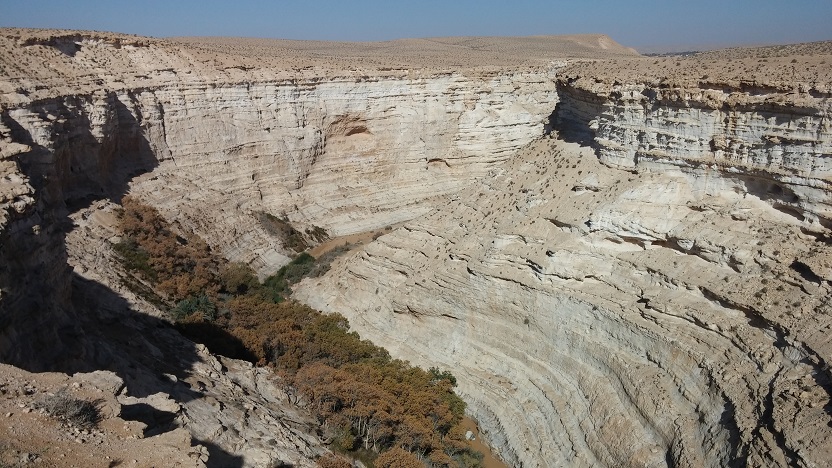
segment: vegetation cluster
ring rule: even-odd
[[[324,436],[335,450],[360,459],[367,465],[378,467],[426,466],[479,467],[483,456],[469,448],[461,424],[466,404],[452,391],[457,382],[450,372],[432,368],[427,371],[390,357],[386,351],[350,331],[348,321],[339,314],[326,315],[288,298],[293,284],[307,276],[325,271],[310,254],[303,253],[261,284],[248,266],[223,261],[200,238],[178,236],[155,210],[127,196],[120,217],[123,239],[115,248],[126,267],[155,289],[171,305],[170,313],[182,333],[217,353],[272,367],[294,403],[308,408],[319,421]],[[344,460],[329,456],[319,461],[322,466],[343,466]]]
[[[89,429],[97,426],[101,419],[101,415],[98,406],[98,401],[89,401],[73,397],[64,389],[53,394],[48,394],[35,401],[34,406],[36,409],[40,409],[50,416],[61,420],[76,427],[84,429]]]

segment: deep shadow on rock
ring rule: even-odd
[[[130,180],[135,176],[153,169],[158,163],[149,143],[142,133],[140,113],[131,110],[114,94],[109,94],[101,101],[85,102],[92,97],[67,97],[33,105],[25,125],[46,127],[53,140],[39,143],[30,130],[7,113],[2,113],[2,123],[11,130],[12,141],[29,146],[30,150],[15,156],[18,168],[35,190],[36,203],[11,222],[0,233],[0,287],[3,292],[0,302],[0,361],[34,372],[52,371],[70,374],[100,370],[111,370],[124,380],[129,397],[142,398],[157,394],[168,394],[175,402],[182,403],[204,397],[183,381],[200,358],[196,345],[183,337],[166,321],[135,312],[127,301],[106,286],[76,274],[67,263],[66,236],[73,226],[68,214],[103,199],[118,201],[127,193]],[[146,436],[161,434],[177,427],[177,413],[161,410],[142,402],[123,406],[126,418],[146,423]],[[103,138],[93,135],[93,125],[82,104],[105,109],[112,117],[109,132]],[[216,445],[206,443],[215,459],[210,466],[242,466],[243,460],[226,452]],[[56,114],[60,119],[46,119]]]
[[[242,457],[236,456],[224,451],[215,444],[205,441],[197,440],[194,442],[202,445],[208,449],[209,457],[208,461],[205,465],[209,468],[239,468],[244,466],[244,461]],[[280,467],[284,465],[276,465]]]

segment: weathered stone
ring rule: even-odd
[[[333,236],[404,224],[338,261],[326,276],[300,284],[296,297],[323,310],[344,313],[361,335],[387,347],[394,356],[451,369],[483,434],[510,465],[629,466],[822,465],[832,452],[828,422],[830,330],[830,88],[827,68],[792,67],[792,78],[742,82],[745,71],[725,61],[709,62],[723,74],[700,83],[699,61],[684,65],[685,72],[652,73],[653,59],[570,63],[545,59],[502,68],[348,69],[317,68],[320,59],[300,54],[312,68],[280,66],[259,54],[236,56],[217,52],[209,42],[195,45],[93,33],[19,31],[0,34],[0,235],[0,357],[39,371],[57,365],[119,368],[129,388],[121,401],[150,413],[135,416],[171,417],[193,437],[256,466],[281,461],[308,467],[325,449],[312,433],[313,421],[287,403],[289,397],[267,371],[238,361],[222,360],[184,340],[160,319],[164,312],[124,286],[109,243],[116,238],[114,201],[129,191],[155,206],[181,230],[198,234],[229,259],[243,261],[269,274],[293,253],[258,221],[259,212],[285,217],[301,231],[320,226]],[[129,338],[114,342],[92,333],[101,323]],[[144,441],[145,423],[128,422],[131,440]],[[600,36],[580,40],[626,55]],[[782,58],[759,73],[780,73]],[[188,456],[205,462],[206,450],[194,449]],[[160,434],[182,443],[183,430]]]

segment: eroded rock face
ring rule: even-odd
[[[134,180],[131,190],[189,230],[194,230],[233,260],[244,261],[268,273],[287,261],[290,252],[256,220],[258,212],[287,217],[302,230],[318,226],[335,235],[367,231],[415,217],[430,210],[428,201],[458,190],[540,134],[557,97],[551,80],[545,72],[512,74],[472,78],[456,74],[424,80],[391,79],[383,80],[252,84],[217,86],[166,86],[155,89],[67,98],[7,111],[7,119],[28,134],[51,164],[67,201],[124,191],[123,187],[108,186],[159,165],[154,171]],[[118,134],[127,126],[142,132],[132,141],[135,151],[128,152]],[[84,148],[75,143],[79,139],[90,140]]]
[[[557,98],[547,74],[524,74],[472,77],[456,74],[421,80],[398,79],[258,84],[203,88],[167,88],[139,93],[134,99],[141,105],[145,126],[165,135],[151,146],[163,147],[166,155],[158,169],[135,180],[132,191],[159,208],[163,214],[198,232],[232,259],[249,263],[268,273],[287,261],[287,250],[257,222],[257,212],[284,215],[301,230],[321,227],[334,236],[376,229],[426,213],[432,206],[429,201],[456,191],[542,133],[544,124]]]
[[[747,86],[740,88],[710,86],[701,88],[669,87],[657,88],[643,84],[599,83],[587,78],[572,79],[567,76],[560,79],[559,88],[563,101],[556,120],[572,135],[588,137],[597,148],[598,157],[607,165],[628,169],[647,167],[662,170],[682,166],[733,174],[728,177],[742,180],[746,187],[742,190],[773,202],[781,210],[792,213],[812,224],[829,228],[832,223],[832,203],[830,199],[832,175],[832,150],[829,93],[796,85],[794,90]]]
[[[232,260],[247,262],[263,273],[272,273],[294,254],[258,222],[258,213],[285,216],[302,231],[319,227],[334,236],[366,231],[412,218],[430,211],[431,201],[455,192],[541,134],[557,100],[553,66],[517,69],[487,69],[368,72],[354,69],[322,76],[319,69],[292,70],[283,63],[273,67],[240,65],[241,58],[215,53],[206,57],[201,50],[127,36],[22,33],[26,40],[9,32],[0,38],[9,69],[0,89],[4,120],[15,127],[21,139],[30,138],[50,157],[66,200],[78,200],[97,191],[98,197],[124,192],[123,187],[107,186],[156,168],[153,172],[132,180],[131,190],[190,231],[196,232]],[[131,154],[117,145],[137,129]],[[32,60],[50,62],[50,68],[33,64],[21,70],[21,62]]]
[[[305,282],[295,294],[315,308],[344,313],[361,334],[422,365],[443,364],[460,376],[460,390],[508,463],[526,466],[721,466],[732,464],[822,466],[830,453],[828,344],[825,336],[832,325],[829,280],[828,206],[829,110],[824,99],[814,100],[812,106],[769,115],[754,102],[784,98],[775,94],[724,110],[722,102],[742,99],[741,90],[723,97],[716,109],[703,109],[699,99],[681,95],[663,102],[648,88],[628,96],[577,85],[561,95],[555,125],[561,136],[590,146],[547,139],[534,143],[443,207],[388,234],[336,265],[325,278]],[[712,148],[708,141],[721,139],[727,146]]]
[[[288,250],[257,221],[258,212],[283,215],[301,229],[323,227],[332,235],[358,232],[405,221],[405,225],[336,263],[328,276],[301,284],[296,297],[321,310],[344,313],[361,335],[416,363],[451,368],[470,409],[507,463],[519,466],[822,466],[832,453],[829,423],[830,237],[830,169],[829,86],[750,86],[719,82],[654,85],[641,80],[586,78],[603,69],[603,61],[580,64],[581,76],[549,66],[522,69],[322,72],[318,69],[261,66],[225,55],[207,58],[199,49],[142,38],[44,33],[28,39],[5,33],[0,54],[8,74],[0,83],[0,357],[34,367],[53,358],[89,369],[116,368],[131,390],[123,402],[161,412],[228,460],[306,465],[322,450],[303,425],[285,426],[287,395],[258,368],[216,358],[180,338],[161,317],[159,309],[123,286],[108,246],[114,201],[129,189],[186,231],[195,231],[227,256],[269,272],[287,260]],[[552,139],[542,139],[551,112]]]

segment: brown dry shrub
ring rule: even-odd
[[[36,409],[43,409],[49,416],[60,419],[77,427],[88,429],[96,426],[101,419],[101,415],[98,406],[99,401],[89,401],[72,397],[63,389],[54,394],[48,394],[35,401],[34,405]]]

